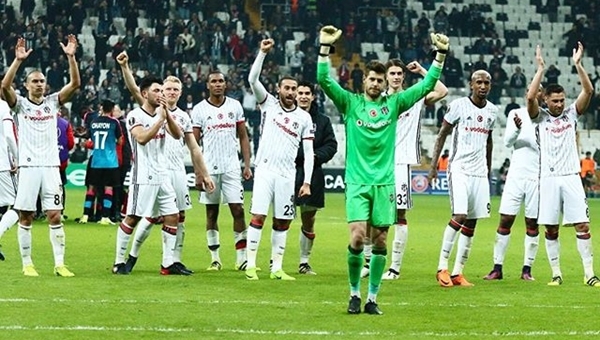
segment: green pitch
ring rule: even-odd
[[[128,276],[111,275],[115,246],[115,226],[77,225],[71,221],[81,214],[82,190],[70,190],[68,194],[69,206],[66,213],[71,219],[66,223],[67,264],[77,277],[65,278],[52,276],[53,264],[46,223],[36,222],[33,231],[33,260],[41,277],[28,279],[21,274],[21,264],[14,227],[3,237],[2,244],[7,260],[0,265],[0,339],[131,339],[135,338],[222,339],[311,339],[318,338],[357,339],[465,339],[527,338],[588,339],[600,335],[600,327],[596,321],[600,307],[600,290],[582,285],[583,273],[573,229],[561,229],[563,286],[547,287],[550,275],[542,237],[537,259],[532,272],[537,281],[524,283],[519,278],[522,263],[524,226],[520,219],[514,228],[504,268],[504,281],[488,282],[481,279],[492,267],[492,250],[498,217],[498,199],[493,200],[492,218],[479,222],[470,259],[465,269],[465,275],[476,287],[444,289],[438,286],[435,277],[442,231],[449,218],[449,202],[447,197],[415,196],[415,210],[409,213],[410,234],[400,281],[384,281],[378,300],[384,316],[346,315],[348,292],[346,265],[347,228],[344,221],[343,194],[330,194],[327,199],[328,208],[318,214],[315,246],[311,263],[318,276],[302,276],[296,273],[298,262],[298,222],[293,222],[283,268],[298,279],[294,282],[271,281],[268,277],[268,262],[270,254],[270,228],[265,228],[258,257],[260,281],[248,282],[242,273],[234,270],[234,254],[231,221],[227,207],[223,206],[220,220],[223,270],[219,272],[206,272],[210,259],[204,231],[204,208],[198,204],[188,213],[184,263],[197,273],[190,277],[162,277],[158,274],[161,256],[160,228],[155,227],[141,254],[134,272]],[[600,221],[600,200],[590,200],[591,221]],[[600,228],[592,222],[592,232],[596,253],[600,253]],[[362,289],[365,298],[367,283],[364,279]],[[600,275],[600,263],[596,260],[596,273]]]

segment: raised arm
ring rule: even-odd
[[[583,54],[583,46],[581,42],[578,42],[578,45],[576,49],[573,49],[573,56],[572,58],[577,71],[578,77],[582,87],[581,91],[577,98],[576,103],[577,114],[580,115],[584,114],[588,107],[594,92],[593,86],[588,76],[581,63],[581,61]]]
[[[453,125],[444,120],[441,128],[437,135],[436,140],[434,146],[434,151],[433,151],[431,167],[428,177],[430,181],[435,178],[437,178],[437,172],[438,164],[437,164],[447,137],[452,131]]]
[[[251,88],[256,98],[258,104],[262,104],[268,96],[268,93],[264,86],[260,81],[259,78],[264,60],[268,52],[273,48],[274,42],[272,39],[263,39],[260,44],[260,49],[254,62],[251,68],[248,76],[248,80]]]
[[[339,111],[342,115],[346,115],[346,104],[351,93],[343,89],[335,80],[331,78],[330,73],[331,68],[329,55],[334,43],[338,40],[342,33],[342,31],[331,25],[323,27],[320,31],[319,40],[320,46],[317,69],[317,82],[323,90],[327,97],[331,99]]]
[[[432,64],[423,81],[416,84],[410,87],[403,92],[399,94],[400,104],[399,112],[403,112],[414,105],[418,101],[434,90],[435,87],[441,75],[444,63],[449,46],[449,38],[443,34],[431,33],[430,37],[432,42],[436,49],[436,55],[433,63]]]
[[[120,66],[125,84],[127,88],[133,97],[137,104],[141,106],[144,100],[142,96],[139,88],[136,83],[131,70],[128,63],[128,54],[124,51],[117,56],[116,60]]]
[[[7,71],[1,83],[2,93],[4,99],[12,109],[16,104],[17,97],[12,85],[17,72],[23,61],[29,56],[33,49],[25,50],[25,39],[19,37],[15,49],[15,57],[13,61]]]
[[[437,102],[447,96],[448,92],[448,89],[439,79],[435,84],[433,91],[426,95],[425,100],[425,105],[431,105]],[[407,65],[407,69],[411,72],[425,77],[427,74],[427,70],[420,65],[417,61],[413,61]]]
[[[70,81],[61,89],[58,96],[60,105],[69,101],[76,90],[80,88],[81,82],[79,70],[75,55],[77,48],[77,40],[75,36],[76,35],[68,34],[68,42],[66,46],[61,42],[59,43],[67,57],[69,68]]]
[[[526,101],[527,109],[530,118],[536,118],[539,114],[538,92],[540,87],[542,78],[544,74],[545,64],[541,53],[541,49],[539,45],[536,48],[536,55],[537,69],[535,74],[529,87],[526,97]]]

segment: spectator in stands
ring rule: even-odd
[[[443,34],[447,34],[449,27],[449,21],[448,14],[447,14],[445,6],[441,5],[434,15],[433,21],[434,21],[433,27],[435,32],[438,32]]]
[[[443,73],[445,77],[444,82],[447,87],[451,87],[462,88],[464,85],[462,79],[463,75],[463,71],[462,66],[460,60],[456,58],[453,51],[449,51],[447,56]]]
[[[356,24],[354,23],[354,19],[351,17],[345,27],[344,32],[344,37],[345,37],[343,42],[345,47],[345,51],[350,54],[354,53],[356,50],[356,44],[357,44],[355,31],[356,29]]]
[[[512,101],[510,103],[506,105],[504,114],[507,118],[509,114],[512,110],[520,108],[520,106],[517,102],[516,104],[516,99],[513,95],[510,100]]]
[[[488,65],[485,61],[484,56],[483,54],[480,54],[478,61],[474,63],[473,68],[475,70],[488,70]]]
[[[361,93],[362,91],[362,83],[364,75],[364,73],[359,64],[360,63],[355,63],[354,66],[353,70],[351,72],[350,79],[351,77],[352,81],[353,92],[357,93]]]
[[[595,172],[596,168],[596,163],[592,158],[592,153],[588,151],[588,152],[585,153],[585,158],[581,159],[580,164],[581,168],[580,175],[582,179],[585,178],[587,173],[591,171],[591,172]]]
[[[491,48],[491,44],[486,38],[485,34],[481,34],[481,36],[474,42],[472,52],[482,55],[486,54],[490,54],[492,49]]]
[[[512,97],[517,97],[521,98],[524,97],[525,91],[527,84],[527,78],[522,72],[521,67],[517,66],[514,73],[511,75],[509,83],[510,95]]]
[[[547,0],[546,2],[546,6],[545,6],[549,21],[555,23],[553,22],[557,22],[558,18],[558,10],[559,4],[560,6],[559,0]]]
[[[400,21],[393,11],[387,11],[387,15],[385,17],[385,23],[386,29],[384,33],[384,44],[387,46],[393,46],[398,29],[400,25]],[[445,33],[437,29],[436,32]]]
[[[425,38],[426,39],[428,38],[429,32],[431,25],[426,12],[422,12],[420,19],[417,22],[416,33],[417,31],[417,41],[421,41]]]
[[[494,67],[490,68],[489,72],[492,76],[492,86],[489,93],[488,98],[492,103],[496,104],[500,104],[500,98],[506,86],[506,81],[508,81],[508,77],[505,71],[499,66],[496,63]]]
[[[546,82],[546,84],[557,84],[559,83],[558,79],[561,74],[561,71],[554,65],[550,65],[548,69],[545,74]]]
[[[297,44],[294,46],[294,50],[289,52],[287,58],[288,56],[288,61],[289,63],[291,76],[296,77],[301,74],[302,74],[302,67],[305,56],[304,52],[300,50],[300,46],[301,45]]]
[[[28,22],[34,21],[33,20],[33,13],[35,9],[36,4],[35,0],[21,0],[20,7],[20,12],[22,13],[22,17],[24,20],[28,20]]]
[[[445,171],[447,171],[449,162],[449,150],[447,149],[445,149],[439,159],[437,163],[437,168],[438,172]],[[443,104],[445,105],[445,100],[441,101],[444,102]]]
[[[347,61],[345,58],[343,58],[341,64],[338,68],[338,81],[341,87],[344,88],[348,88],[348,83],[350,79],[350,75],[351,71]]]
[[[492,68],[495,66],[493,65],[497,65],[501,67],[504,59],[505,57],[504,53],[501,51],[493,51],[493,57],[490,61],[489,63],[489,67]]]

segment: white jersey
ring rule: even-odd
[[[507,148],[514,148],[512,153],[509,172],[507,178],[539,179],[539,147],[536,138],[536,130],[537,123],[533,123],[528,114],[527,108],[518,108],[520,109],[511,110],[508,115],[504,138],[504,143]],[[514,122],[515,114],[522,120],[520,129],[517,128]]]
[[[459,172],[470,176],[481,177],[487,177],[489,170],[487,167],[486,149],[488,137],[493,130],[498,109],[495,105],[487,100],[485,106],[481,108],[476,106],[469,97],[463,97],[455,100],[450,103],[448,111],[444,116],[444,120],[448,123],[454,126],[452,137],[452,143],[449,162],[448,173]]]
[[[43,101],[39,105],[34,103],[27,98],[17,95],[15,105],[12,109],[17,118],[19,142],[18,146],[19,154],[19,166],[60,166],[59,151],[57,145],[57,117],[60,107],[58,92],[45,97]]]
[[[162,183],[168,181],[167,172],[167,167],[165,159],[166,131],[165,125],[162,126],[154,138],[144,145],[139,144],[131,134],[131,130],[135,127],[140,126],[144,129],[150,129],[155,123],[161,119],[159,113],[152,116],[140,107],[138,107],[130,112],[127,117],[126,125],[132,150],[132,160],[131,180],[132,184],[150,184],[157,185]]]
[[[312,120],[310,114],[297,106],[293,110],[289,111],[281,107],[279,100],[269,94],[261,105],[262,116],[261,120],[262,130],[258,149],[254,164],[256,168],[268,169],[286,178],[295,178],[295,159],[302,140],[314,138],[314,130]]]
[[[553,117],[546,109],[540,109],[539,117],[536,119],[539,123],[537,128],[538,138],[540,145],[540,161],[541,177],[563,176],[580,173],[580,164],[577,147],[576,138],[577,120],[578,116],[575,104],[574,102],[564,110],[562,114],[557,117]]]
[[[14,122],[10,112],[10,108],[6,102],[0,99],[0,117],[2,121],[2,128],[0,128],[0,171],[7,171],[11,169],[12,157],[18,155],[10,155],[7,140],[8,137],[7,134],[12,132],[13,136],[15,132],[14,127]],[[8,130],[8,125],[10,125],[12,129]]]
[[[424,105],[425,98],[422,98],[409,109],[399,116],[396,131],[395,156],[395,162],[397,165],[401,164],[416,165],[420,164],[420,148],[419,143],[421,127],[421,111]]]
[[[237,170],[241,167],[238,152],[237,125],[245,123],[244,111],[239,101],[225,96],[224,102],[219,106],[215,106],[206,99],[194,106],[191,114],[193,127],[199,128],[202,134],[203,150],[204,160],[210,175],[221,174]]]
[[[170,170],[178,170],[185,169],[184,157],[185,157],[185,138],[176,139],[167,133],[165,144],[165,152],[167,160],[167,168]],[[191,120],[188,114],[184,111],[176,107],[175,109],[170,111],[171,116],[182,130],[183,134],[188,133],[193,133],[193,130]]]

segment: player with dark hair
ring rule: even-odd
[[[247,263],[246,259],[247,237],[246,224],[244,214],[244,191],[241,179],[248,180],[253,176],[250,167],[250,149],[243,108],[239,101],[225,95],[225,91],[227,86],[224,74],[219,71],[211,71],[207,77],[207,85],[209,97],[194,106],[191,113],[194,137],[203,144],[205,162],[216,189],[212,192],[200,192],[200,202],[206,205],[206,231],[207,245],[211,255],[211,263],[207,270],[221,270],[222,265],[219,253],[220,244],[218,220],[220,203],[227,203],[233,219],[234,244],[236,252],[235,269],[245,271]],[[244,167],[242,172],[238,155],[238,144],[241,151]]]
[[[319,38],[320,46],[317,79],[325,94],[332,99],[338,110],[343,114],[346,131],[346,212],[350,236],[350,241],[347,254],[350,297],[347,313],[356,314],[361,313],[360,279],[364,258],[363,247],[368,222],[373,226],[371,237],[373,248],[369,278],[369,293],[364,309],[365,313],[378,315],[382,313],[376,301],[386,263],[387,246],[386,242],[389,226],[394,223],[396,213],[394,179],[394,149],[398,119],[400,115],[433,90],[440,75],[449,45],[447,36],[431,33],[432,40],[437,49],[436,58],[424,80],[400,93],[382,97],[385,84],[386,66],[373,60],[367,64],[363,82],[364,94],[355,94],[345,90],[330,77],[329,55],[331,46],[341,35],[342,31],[332,26],[326,26],[321,29]]]
[[[79,223],[86,223],[92,214],[93,208],[93,204],[97,194],[96,190],[103,189],[102,198],[102,218],[97,223],[107,225],[115,224],[110,220],[110,216],[113,200],[113,188],[119,185],[120,177],[117,149],[123,140],[121,127],[119,123],[113,116],[115,111],[120,111],[118,105],[109,100],[104,100],[101,105],[101,114],[91,122],[88,129],[90,137],[90,145],[94,155],[90,161],[89,174],[89,185],[87,189],[84,204],[84,212]]]
[[[299,273],[303,274],[316,275],[309,263],[309,259],[311,254],[315,237],[315,233],[314,229],[316,212],[325,207],[325,183],[322,165],[331,160],[337,151],[338,146],[330,119],[326,115],[319,114],[317,105],[315,101],[315,87],[312,83],[304,81],[299,81],[296,100],[300,108],[310,113],[314,131],[313,150],[314,148],[314,165],[311,182],[311,195],[303,197],[296,197],[296,204],[300,209],[301,224],[300,237],[300,254]],[[304,181],[304,153],[301,147],[296,158],[296,191],[298,193]]]
[[[545,65],[540,46],[536,47],[536,62],[538,67],[527,93],[527,108],[530,118],[538,122],[536,130],[540,149],[540,170],[538,223],[546,226],[546,249],[552,272],[552,278],[548,285],[555,286],[561,285],[563,281],[560,266],[559,219],[561,211],[563,216],[562,225],[573,225],[575,230],[578,250],[582,261],[584,272],[583,283],[589,286],[600,288],[600,279],[594,274],[592,243],[589,222],[589,210],[586,197],[579,174],[580,168],[576,136],[578,117],[586,112],[594,92],[593,86],[581,62],[584,51],[583,45],[579,42],[573,50],[572,58],[581,86],[581,90],[575,102],[566,106],[564,88],[557,84],[546,85],[545,96],[546,108],[540,108],[537,99],[537,90],[541,83],[541,79],[545,71]]]
[[[278,81],[278,99],[269,93],[259,79],[263,62],[266,56],[274,45],[273,39],[263,39],[260,44],[260,50],[249,73],[248,80],[262,111],[262,129],[261,140],[255,160],[255,175],[252,198],[251,211],[252,217],[248,230],[247,268],[245,273],[248,280],[258,280],[256,262],[258,248],[262,234],[262,229],[271,204],[273,205],[273,221],[271,241],[272,249],[271,258],[272,262],[270,278],[277,280],[296,280],[285,272],[282,267],[289,226],[295,215],[295,158],[301,145],[305,155],[303,184],[296,195],[301,196],[311,195],[310,187],[314,161],[313,143],[314,133],[310,115],[296,104],[298,81],[286,75]]]

